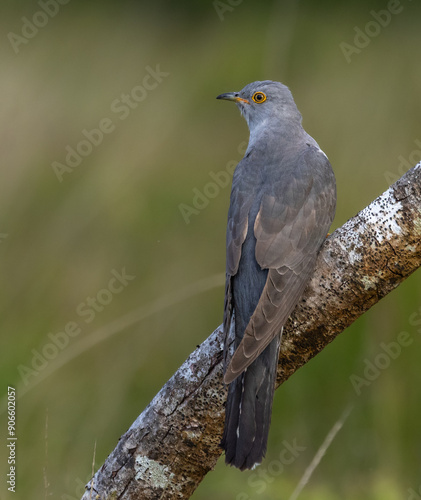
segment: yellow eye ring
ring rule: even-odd
[[[262,92],[255,92],[252,97],[252,99],[254,102],[259,104],[262,103],[266,100],[266,95]]]

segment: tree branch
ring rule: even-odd
[[[418,164],[367,207],[334,232],[326,241],[319,255],[315,273],[304,295],[285,327],[281,348],[277,380],[278,386],[313,357],[362,314],[402,282],[421,265],[421,164]],[[219,326],[202,345],[194,351],[122,437],[114,450],[88,485],[83,499],[188,499],[204,477],[215,465],[221,453],[219,445],[223,427],[226,390],[222,382],[222,332]]]

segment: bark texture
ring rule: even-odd
[[[281,347],[277,378],[278,386],[319,352],[341,332],[378,301],[396,287],[421,265],[421,164],[418,164],[367,207],[334,232],[326,241],[318,257],[317,269],[303,297],[285,327]],[[188,499],[206,474],[213,468],[221,453],[219,446],[223,428],[226,389],[222,382],[222,355],[223,343],[221,327],[218,327],[202,345],[194,351],[122,437],[113,451],[88,485],[82,500],[95,499]]]

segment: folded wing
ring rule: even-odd
[[[280,331],[303,293],[314,269],[318,251],[324,240],[334,217],[336,194],[334,177],[329,162],[322,152],[315,147],[306,144],[292,168],[285,167],[262,196],[259,210],[254,223],[254,234],[256,238],[255,256],[258,263],[263,269],[268,269],[267,280],[259,301],[246,329],[242,341],[235,352],[225,373],[224,381],[228,384],[244,371],[259,355]],[[231,240],[231,256],[227,262],[227,294],[225,321],[229,327],[232,309],[230,297],[230,277],[236,273],[241,254],[241,246],[247,233],[248,225],[246,211],[251,208],[246,203],[242,203],[232,224],[232,232],[228,231],[227,240]]]

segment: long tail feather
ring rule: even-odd
[[[221,445],[225,451],[225,462],[242,470],[252,468],[261,462],[266,453],[268,436],[270,424],[280,341],[280,337],[278,334],[261,354],[245,371],[230,384],[227,399],[224,434]]]

